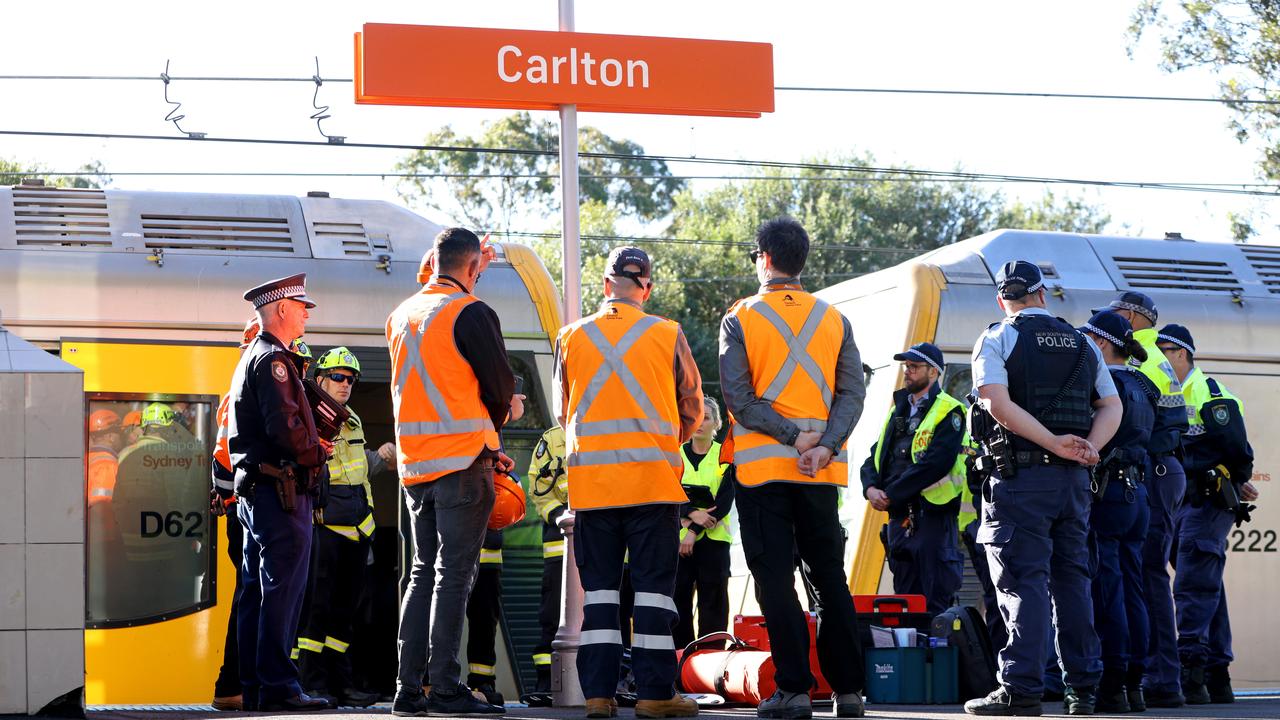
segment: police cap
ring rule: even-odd
[[[1111,309],[1103,309],[1095,312],[1088,322],[1078,329],[1082,332],[1091,333],[1109,342],[1123,350],[1126,349],[1125,337],[1132,332],[1132,327],[1128,320]]]
[[[995,279],[998,292],[1001,298],[1008,300],[1016,300],[1042,289],[1043,285],[1043,279],[1039,267],[1033,263],[1024,260],[1008,261],[998,271]]]
[[[1176,324],[1168,324],[1160,329],[1157,334],[1157,340],[1171,343],[1180,347],[1186,350],[1191,354],[1195,354],[1195,347],[1194,340],[1189,330],[1184,326]]]
[[[923,361],[937,370],[940,374],[944,372],[945,361],[941,350],[931,343],[923,342],[911,346],[908,350],[893,356],[894,361]]]
[[[1135,291],[1125,291],[1103,308],[1097,308],[1093,310],[1094,314],[1107,309],[1132,311],[1145,317],[1153,326],[1157,323],[1158,313],[1156,306],[1152,298],[1143,293]]]
[[[244,294],[243,298],[252,303],[255,309],[276,301],[284,299],[292,299],[303,303],[307,308],[312,308],[317,305],[307,297],[305,286],[306,273],[300,273],[295,275],[270,281],[251,289]]]
[[[606,263],[606,274],[621,277],[628,277],[639,286],[644,287],[639,279],[651,277],[652,265],[647,253],[637,247],[631,246],[622,246],[612,250]],[[640,271],[629,271],[625,269],[629,266],[639,267]]]

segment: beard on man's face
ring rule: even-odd
[[[906,384],[906,388],[910,394],[915,394],[921,392],[931,384],[931,381],[927,374],[922,377],[911,380]]]

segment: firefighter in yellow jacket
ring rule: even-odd
[[[568,490],[565,464],[566,454],[564,429],[558,425],[547,430],[536,445],[527,475],[529,492],[542,523],[542,545],[543,567],[539,613],[540,637],[533,654],[536,677],[534,689],[520,699],[532,707],[551,706],[551,663],[552,643],[559,627],[565,539],[556,521],[568,510]]]
[[[849,321],[828,304],[805,291],[799,279],[809,252],[809,238],[803,227],[793,219],[781,218],[765,222],[756,233],[756,246],[749,254],[761,283],[759,293],[735,303],[721,323],[719,361],[723,396],[734,421],[734,458],[739,486],[736,496],[743,546],[749,568],[760,588],[779,690],[757,708],[759,718],[811,718],[809,691],[814,681],[809,665],[809,635],[805,617],[791,583],[778,580],[793,577],[795,549],[807,566],[820,606],[816,643],[823,674],[836,692],[836,717],[862,717],[863,661],[852,602],[843,567],[843,532],[838,516],[838,496],[848,484],[845,443],[862,410],[865,388],[861,363]]]
[[[374,527],[373,504],[369,476],[384,470],[395,457],[394,444],[384,443],[376,452],[367,447],[361,420],[353,411],[334,443],[334,455],[328,460],[330,491],[327,507],[316,512],[307,595],[298,640],[300,678],[306,695],[329,700],[332,706],[366,707],[376,702],[377,696],[354,688],[348,649],[352,639],[352,620],[363,581]],[[316,364],[317,380],[321,388],[341,404],[347,405],[360,375],[360,361],[344,346],[323,353]]]
[[[566,432],[568,448],[568,488],[574,517],[574,550],[585,594],[577,667],[589,717],[610,717],[617,713],[614,699],[623,652],[619,610],[624,557],[629,551],[635,600],[631,658],[637,685],[636,717],[679,717],[697,715],[697,705],[675,693],[676,660],[671,632],[676,616],[674,595],[678,550],[678,509],[687,499],[679,481],[684,469],[678,447],[690,437],[703,417],[701,378],[679,323],[644,313],[643,305],[652,292],[651,264],[646,252],[634,247],[616,248],[607,259],[604,280],[605,301],[598,312],[560,330],[556,345],[557,415]]]

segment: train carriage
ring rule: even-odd
[[[393,439],[389,360],[383,331],[388,312],[417,289],[416,268],[440,227],[391,203],[340,199],[312,192],[307,197],[81,190],[24,185],[0,190],[0,318],[8,330],[84,370],[86,417],[109,410],[126,426],[113,493],[108,499],[90,484],[86,517],[86,700],[89,705],[208,703],[221,658],[235,570],[225,554],[223,521],[208,514],[209,459],[215,429],[213,416],[238,358],[236,345],[251,307],[240,299],[245,289],[268,279],[306,271],[310,296],[317,301],[304,339],[317,353],[342,344],[354,350],[363,368],[362,379],[351,401],[373,446]],[[506,448],[523,472],[539,434],[550,424],[551,343],[560,323],[558,294],[546,269],[528,247],[503,242],[476,290],[499,314],[514,370],[525,379],[526,417],[503,431]],[[403,546],[396,532],[401,504],[394,472],[372,478],[377,525],[367,634],[359,662],[371,664],[394,688],[396,601]],[[500,689],[512,697],[519,692],[520,666],[531,680],[530,650],[535,641],[542,538],[532,509],[524,522],[507,532],[506,621],[500,649]]]
[[[886,517],[862,500],[856,472],[881,429],[866,418],[878,418],[902,379],[891,355],[916,342],[931,341],[944,351],[947,363],[943,389],[959,399],[971,389],[970,359],[975,340],[986,327],[1004,316],[995,299],[993,275],[1006,260],[1025,259],[1039,264],[1045,277],[1048,310],[1078,326],[1123,290],[1138,290],[1154,297],[1162,323],[1175,322],[1190,327],[1199,350],[1194,360],[1207,374],[1221,379],[1244,404],[1249,435],[1256,455],[1254,481],[1262,493],[1252,522],[1231,532],[1225,581],[1234,632],[1233,682],[1241,689],[1280,686],[1280,649],[1267,599],[1280,592],[1280,542],[1280,498],[1270,479],[1280,465],[1280,447],[1270,441],[1279,428],[1274,410],[1280,406],[1280,247],[1190,241],[1173,234],[1164,239],[1141,239],[1061,233],[1000,230],[945,247],[897,266],[836,285],[816,293],[849,317],[864,361],[876,369],[868,388],[866,410],[850,441],[851,491],[844,506],[850,532],[850,588],[856,593],[890,592],[891,582],[878,532]],[[980,591],[970,569],[962,598],[978,606]]]

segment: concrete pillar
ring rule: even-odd
[[[82,371],[0,328],[0,713],[37,713],[46,708],[63,712],[83,707],[85,592],[84,568],[85,476],[85,406]]]

